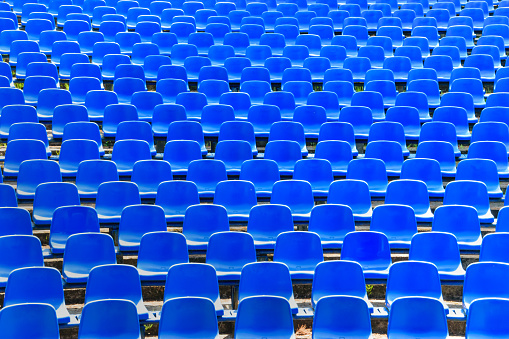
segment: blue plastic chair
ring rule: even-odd
[[[195,336],[206,336],[211,338],[215,338],[219,337],[217,318],[213,302],[203,297],[187,297],[183,297],[170,299],[164,303],[161,313],[159,336],[162,338],[169,337],[176,335],[181,338],[191,338]],[[198,327],[194,326],[191,329],[187,324],[198,318],[202,319]]]
[[[0,195],[2,203],[1,202],[1,207],[18,207],[16,195],[16,193],[13,187],[7,184],[0,184]]]
[[[380,121],[385,120],[384,103],[383,97],[381,93],[375,91],[371,91],[365,90],[367,91],[358,92],[354,93],[352,97],[351,104],[353,106],[362,106],[367,107],[371,110],[373,121]],[[341,113],[340,118],[341,120]]]
[[[331,44],[332,45],[337,45],[345,47],[347,55],[347,57],[353,57],[357,56],[357,39],[353,36],[346,36],[341,35],[343,36],[336,36],[332,39]],[[343,21],[341,21],[337,23],[336,22],[334,23],[335,29],[335,31],[342,30],[342,27]],[[335,11],[330,11],[333,12]],[[340,25],[339,27],[337,26]]]
[[[110,299],[120,299],[129,300],[136,304],[137,312],[140,320],[148,319],[148,312],[143,303],[140,280],[138,272],[134,266],[118,264],[107,264],[94,267],[90,272],[87,284],[87,288],[85,298],[85,304],[99,300]],[[123,288],[118,288],[121,280]]]
[[[421,128],[419,116],[419,112],[417,108],[409,106],[396,106],[388,109],[386,113],[386,121],[397,122],[403,125],[406,140],[418,140]]]
[[[197,122],[191,121],[175,121],[170,123],[167,130],[167,141],[176,140],[193,140],[199,143],[201,148],[201,154],[206,155],[208,151],[205,147],[203,132],[201,125]]]
[[[51,223],[49,244],[50,243],[51,252],[55,254],[65,253],[64,251],[68,237],[74,234],[91,232],[100,233],[97,214],[93,208],[85,206],[62,206],[55,209],[54,216]]]
[[[99,185],[104,182],[111,181],[118,181],[119,178],[116,164],[112,161],[98,160],[87,160],[79,164],[76,176],[76,185],[81,198],[89,199],[91,198],[95,198]]]
[[[475,300],[487,298],[507,298],[507,292],[501,289],[495,282],[503,281],[507,278],[508,264],[495,262],[479,262],[468,265],[463,290],[463,307],[470,316],[470,307]]]
[[[311,211],[314,205],[314,202],[311,184],[308,182],[301,180],[285,180],[274,183],[270,203],[286,205],[292,210],[294,221],[308,221],[310,216]]]
[[[481,121],[478,125],[476,124],[472,130],[472,138],[471,142],[496,141],[500,142],[506,145],[506,148],[509,143],[509,131],[506,127],[502,121]]]
[[[464,92],[448,92],[443,95],[441,99],[440,106],[455,106],[464,108],[467,112],[468,123],[474,123],[478,122],[478,118],[475,116],[474,99],[472,94]]]
[[[288,300],[290,304],[293,314],[297,313],[298,309],[294,299],[289,269],[285,264],[272,262],[272,263],[266,262],[268,263],[249,263],[245,265],[240,276],[239,293],[239,302],[249,297],[262,295],[279,296]]]
[[[413,237],[410,252],[409,259],[413,260],[430,262],[436,265],[438,269],[441,281],[463,281],[465,274],[465,272],[462,266],[458,244],[455,236],[449,233],[435,232],[428,232],[426,233],[417,234]]]
[[[456,130],[456,135],[459,140],[470,140],[471,136],[470,135],[468,124],[468,119],[466,110],[461,107],[443,106],[436,109],[433,115],[433,121],[447,122],[451,123],[455,126]]]
[[[369,107],[361,106],[351,106],[349,107],[345,107],[341,109],[339,119],[340,122],[345,122],[349,123],[354,127],[355,139],[367,140],[370,128],[373,122],[373,117],[371,109]]]
[[[307,156],[308,152],[306,146],[304,127],[300,122],[292,122],[282,121],[280,122],[274,122],[270,129],[269,138],[269,142],[274,141],[283,140],[287,140],[296,141],[300,146],[302,156]]]
[[[370,127],[368,139],[368,144],[375,141],[395,141],[401,145],[402,152],[404,156],[408,156],[409,152],[406,146],[406,144],[404,128],[401,124],[387,121],[383,122],[378,122],[374,124]]]
[[[317,233],[322,238],[322,247],[325,249],[336,249],[341,248],[345,235],[350,232],[355,231],[354,222],[354,216],[352,210],[349,206],[343,205],[329,204],[316,206],[311,213],[309,225],[309,231]]]
[[[241,92],[229,92],[221,95],[219,103],[225,105],[229,105],[234,108],[235,116],[236,120],[244,120],[248,118],[248,113],[251,107],[251,99],[249,94]]]
[[[302,124],[304,130],[304,134],[306,138],[317,138],[321,125],[327,121],[327,117],[325,108],[321,106],[317,105],[303,105],[297,107],[294,112],[293,121]]]
[[[365,158],[379,159],[384,161],[387,175],[392,176],[399,176],[401,172],[401,168],[403,161],[403,153],[398,143],[394,141],[384,140],[370,141],[366,147]]]
[[[117,127],[117,132],[115,136],[115,141],[126,140],[130,139],[146,141],[149,145],[151,155],[155,155],[156,151],[154,145],[154,140],[151,127],[149,123],[145,121],[121,121]]]
[[[435,298],[425,297],[408,296],[399,298],[394,301],[391,307],[391,311],[389,315],[388,337],[395,338],[408,335],[415,336],[421,336],[437,338],[445,338],[449,337],[445,310],[443,303]],[[426,319],[425,323],[421,323],[414,321],[417,319]],[[421,325],[426,324],[426,326]]]
[[[369,301],[366,291],[364,275],[360,264],[355,262],[345,260],[320,262],[316,267],[315,272],[312,289],[312,295],[311,299],[315,312],[320,300],[328,298],[334,295],[341,295],[362,299],[369,315],[373,310],[373,307]],[[340,276],[346,274],[351,278],[347,280],[337,279]]]
[[[367,57],[357,56],[355,57],[350,57],[346,59],[343,64],[343,68],[348,69],[352,72],[354,82],[363,82],[367,71],[371,68],[371,61]],[[371,57],[371,49],[367,52]],[[382,50],[382,56],[383,54],[383,48]],[[374,47],[379,47],[377,46],[371,46]]]
[[[60,105],[67,105],[72,104],[72,98],[70,92],[65,90],[54,88],[48,88],[41,91],[42,95],[38,95],[37,110],[38,118],[42,121],[52,121],[55,108]]]
[[[184,215],[187,208],[192,205],[196,205],[200,203],[197,186],[193,182],[187,181],[167,181],[159,184],[157,191],[155,204],[164,209],[167,222],[182,222],[184,219]]]
[[[12,105],[7,105],[2,108],[2,118],[0,118],[0,137],[3,139],[7,139],[9,135],[9,130],[12,125],[16,123],[26,122],[37,123],[39,122],[36,109],[32,106],[20,104],[16,104]]]
[[[251,103],[254,105],[258,105],[263,103],[264,97],[266,94],[271,92],[271,88],[270,83],[265,81],[253,80],[248,80],[250,81],[245,81],[241,83],[240,91],[249,94],[251,99]]]
[[[477,68],[480,72],[481,76],[481,80],[486,82],[490,82],[495,80],[495,67],[500,67],[500,61],[498,47],[494,46],[476,46],[472,51],[472,55],[468,56],[465,60],[464,67],[470,67]]]
[[[234,281],[239,281],[242,269],[246,264],[256,262],[256,253],[252,236],[244,232],[233,232],[227,231],[225,232],[218,232],[211,235],[208,242],[207,251],[206,262],[215,268],[219,282]]]
[[[136,162],[133,167],[133,171],[131,181],[137,184],[142,198],[155,198],[158,187],[161,182],[172,180],[173,178],[170,165],[167,161],[151,160],[142,160]]]
[[[315,267],[321,262],[323,262],[323,252],[319,237],[316,233],[308,232],[293,231],[281,233],[277,238],[274,253],[275,261],[281,262],[287,265],[290,271],[292,280],[312,280],[314,275]]]
[[[0,218],[4,226],[0,231],[1,236],[10,235],[33,235],[32,229],[31,220],[30,214],[25,209],[16,207],[4,207],[0,209]]]
[[[199,143],[193,140],[172,140],[167,143],[165,147],[165,152],[162,160],[168,161],[171,166],[173,175],[186,175],[188,167],[190,162],[194,160],[202,159],[202,151],[200,147]]]
[[[229,121],[234,121],[235,119],[234,108],[228,105],[216,104],[210,104],[203,107],[201,115],[201,123],[204,135],[208,137],[215,136],[219,135],[220,128],[223,123]]]
[[[94,267],[102,265],[115,264],[116,260],[113,239],[108,234],[94,233],[81,233],[69,236],[66,245],[64,255],[64,262],[62,270],[65,281],[70,284],[77,283],[86,283],[90,272]]]
[[[250,212],[248,221],[247,232],[252,235],[256,249],[263,249],[261,250],[274,249],[277,236],[284,232],[290,232],[294,230],[293,221],[290,208],[284,205],[269,204],[267,205],[258,205],[253,207]]]
[[[465,159],[458,164],[456,179],[459,180],[474,180],[483,182],[487,186],[489,198],[502,198],[503,196],[499,183],[499,177],[496,164],[493,160],[487,159]]]
[[[33,159],[47,159],[47,153],[46,148],[43,141],[38,140],[24,139],[19,139],[9,141],[5,156],[4,167],[4,176],[11,177],[17,177],[20,165],[23,161]]]
[[[342,249],[342,260],[356,261],[361,265],[366,279],[380,279],[385,280],[388,274],[389,268],[392,262],[390,255],[389,243],[387,238],[384,234],[377,232],[351,232],[345,236]]]
[[[413,209],[413,208],[407,205],[398,205],[387,203],[384,205],[375,207],[373,211],[372,220],[370,226],[370,231],[382,233],[386,235],[389,240],[389,244],[391,248],[409,248],[412,236],[417,233],[417,223]]]
[[[432,141],[440,141],[450,143],[453,147],[455,156],[458,157],[462,154],[458,148],[458,145],[455,127],[452,123],[448,122],[438,121],[432,121],[424,124],[421,129],[419,138],[419,142]]]
[[[62,286],[60,273],[55,268],[43,267],[27,267],[14,270],[8,279],[8,283],[6,289],[6,295],[3,307],[13,307],[11,305],[36,303],[47,304],[51,305],[56,312],[56,316],[58,319],[58,323],[65,324],[70,321],[70,315],[66,308]],[[5,332],[3,335],[7,335]]]
[[[279,107],[282,120],[291,120],[293,117],[293,113],[295,109],[296,105],[295,98],[293,93],[284,91],[279,91],[275,92],[270,92],[266,93],[263,100],[263,104],[268,105],[273,105]]]
[[[420,158],[435,159],[440,163],[440,167],[442,176],[449,177],[455,177],[456,173],[456,164],[453,145],[448,142],[442,141],[424,141],[418,144],[418,149],[416,154],[416,158]]]
[[[353,156],[358,156],[358,151],[356,147],[355,140],[354,130],[353,126],[349,123],[343,122],[327,122],[321,126],[320,131],[318,137],[318,142],[325,141],[333,140],[344,141],[348,143],[351,147],[351,152]]]
[[[166,231],[166,221],[164,211],[160,206],[142,205],[133,205],[127,206],[122,210],[119,226],[119,250],[129,252],[138,251],[141,239],[144,234],[151,232],[159,232]],[[143,224],[143,228],[139,226]]]
[[[2,246],[2,260],[0,263],[1,270],[0,271],[0,286],[5,288],[10,274],[14,270],[25,267],[32,267],[36,266],[40,267],[44,266],[41,244],[40,240],[34,236],[30,235],[9,235],[0,237],[0,242]]]
[[[396,107],[401,106],[407,106],[416,108],[418,110],[419,114],[420,121],[423,122],[431,121],[431,118],[429,114],[429,110],[428,99],[425,93],[414,91],[408,91],[406,92],[402,92],[397,95],[395,105]],[[409,82],[410,80],[410,74],[409,76]],[[409,74],[413,72],[411,71]]]
[[[56,83],[54,78],[49,76],[44,76],[29,76],[25,79],[23,92],[24,94],[26,104],[33,104],[33,105],[37,104],[39,94],[42,90],[56,88]]]
[[[215,190],[214,199],[214,204],[224,206],[227,210],[229,220],[233,222],[246,222],[249,217],[249,212],[254,205],[255,207],[257,203],[256,196],[255,187],[252,182],[241,180],[237,180],[233,181],[223,181],[218,183]]]
[[[501,142],[497,141],[477,141],[473,142],[469,148],[468,158],[476,158],[489,159],[495,161],[497,168],[498,174],[500,178],[504,178],[509,175],[508,170],[508,165],[506,161],[506,154],[507,150],[505,145]]]
[[[324,159],[301,159],[296,162],[294,170],[293,179],[307,181],[311,184],[314,197],[327,197],[330,184],[334,180],[333,176],[332,167],[329,161]]]
[[[155,137],[161,137],[166,136],[168,131],[169,125],[173,122],[177,121],[186,120],[187,116],[186,111],[184,106],[176,104],[160,104],[154,107],[152,119],[152,129]]]
[[[388,182],[387,179],[387,173],[384,162],[379,159],[366,159],[355,159],[351,161],[348,166],[346,178],[349,179],[363,180],[367,182],[369,186],[369,190],[372,197],[381,197],[385,196]]]
[[[361,298],[353,296],[339,295],[330,295],[322,298],[316,303],[313,326],[313,338],[325,338],[332,333],[348,336],[355,336],[361,338],[370,338],[372,331],[371,332],[370,312],[368,306],[365,301]],[[328,316],[331,314],[336,314],[346,321],[344,322],[335,322]]]
[[[332,167],[332,171],[334,176],[346,176],[348,164],[353,158],[353,153],[351,149],[351,146],[348,142],[339,140],[325,140],[318,143],[315,150],[315,159],[325,159],[329,161]]]
[[[440,163],[434,159],[426,159],[409,159],[403,163],[401,175],[401,179],[409,179],[422,181],[426,184],[428,191],[429,197],[443,197],[445,191],[442,182],[442,177],[440,169]]]
[[[180,264],[176,264],[170,267],[166,281],[164,300],[167,301],[182,297],[198,297],[205,298],[211,301],[215,308],[215,313],[219,316],[223,314],[224,310],[220,300],[218,281],[214,267],[208,264],[194,263],[184,263]]]
[[[59,159],[60,170],[63,177],[76,177],[79,165],[82,161],[100,159],[99,150],[97,144],[94,140],[78,139],[70,139],[62,142]]]
[[[83,309],[80,324],[79,332],[78,334],[80,338],[104,338],[116,334],[126,337],[139,338],[140,334],[139,323],[136,306],[132,301],[123,299],[107,299],[105,300],[97,300],[86,304]],[[114,315],[108,318],[98,316],[102,311]],[[114,320],[110,324],[109,320]]]
[[[186,241],[184,235],[177,233],[164,231],[162,232],[153,232],[145,233],[141,239],[138,255],[137,269],[140,275],[141,281],[147,282],[162,281],[166,281],[167,274],[170,267],[175,264],[186,263],[189,261]]]
[[[505,326],[499,315],[503,314],[503,309],[507,304],[506,300],[499,298],[486,298],[484,299],[474,300],[469,307],[469,313],[467,321],[467,326],[465,334],[466,338],[479,338],[483,336],[488,336],[494,338],[500,338],[505,331]]]
[[[149,160],[153,157],[151,157],[150,147],[147,141],[143,140],[126,139],[116,141],[114,147],[113,146],[112,161],[117,165],[119,176],[132,176],[133,167],[136,162],[140,160]]]
[[[433,221],[433,225],[432,230],[438,232],[446,232],[454,234],[456,237],[460,250],[471,250],[478,251],[481,245],[482,239],[480,227],[479,218],[476,218],[476,211],[474,207],[468,206],[449,206],[445,205],[435,209],[435,217]],[[461,224],[461,227],[457,226]]]
[[[45,182],[58,182],[62,181],[62,176],[60,173],[60,168],[57,162],[48,160],[26,160],[21,163],[19,168],[20,170],[17,182],[16,192],[19,199],[33,199],[35,194],[35,190],[38,185]]]
[[[125,182],[117,181],[115,182],[104,182],[99,185],[96,198],[95,208],[98,214],[100,223],[118,223],[120,222],[122,210],[127,206],[141,204],[141,202],[138,188],[136,184],[131,182]],[[112,197],[119,195],[114,200]]]
[[[443,299],[438,270],[434,264],[426,262],[416,261],[408,261],[406,262],[398,262],[393,264],[390,269],[387,284],[386,299],[386,306],[389,310],[393,302],[398,298],[411,296],[420,297],[426,297],[438,300],[442,303],[447,314],[449,310]]]
[[[201,118],[203,108],[207,105],[208,101],[206,95],[202,93],[192,92],[187,92],[187,85],[181,80],[177,80],[182,83],[180,85],[185,86],[185,89],[176,95],[176,99],[168,100],[174,102],[185,107],[188,119],[193,120],[200,120]],[[164,81],[172,82],[177,79],[165,79]],[[163,99],[165,98],[163,92]],[[160,83],[161,81],[157,82]]]
[[[265,159],[247,160],[242,164],[240,174],[240,180],[246,180],[251,182],[254,184],[257,197],[262,198],[271,198],[273,184],[280,179],[278,164],[273,160],[266,158]]]
[[[51,182],[49,183],[43,183],[38,185],[35,191],[33,217],[34,224],[40,226],[47,226],[51,224],[54,211],[59,207],[73,205],[81,205],[77,188],[73,183]]]
[[[506,251],[504,245],[504,243],[507,237],[507,233],[503,231],[503,227],[497,227],[497,233],[488,234],[483,238],[481,248],[480,256],[479,262],[497,262],[508,263]],[[499,221],[505,217],[499,218]]]
[[[222,206],[209,204],[207,205],[196,205],[188,207],[185,214],[183,228],[183,233],[186,237],[187,243],[190,250],[203,250],[207,249],[209,238],[213,233],[220,232],[225,232],[229,231],[228,217],[226,208]],[[208,222],[203,223],[204,219]]]
[[[477,211],[480,223],[493,223],[494,219],[489,207],[489,199],[486,186],[484,183],[476,181],[461,180],[457,180],[447,185],[444,200],[444,205],[465,205],[474,207]],[[465,195],[463,190],[468,190],[469,194]]]
[[[474,108],[484,108],[485,106],[484,95],[484,91],[482,85],[482,81],[478,79],[457,79],[452,82],[451,88],[451,92],[462,92],[471,94],[473,98],[474,102]]]
[[[428,189],[424,182],[416,180],[404,179],[393,181],[388,185],[385,201],[386,204],[398,204],[410,206],[414,211],[417,222],[431,222],[433,219],[433,215],[430,209]]]
[[[238,308],[238,317],[235,325],[235,338],[246,338],[252,336],[279,337],[294,337],[292,313],[290,303],[285,298],[276,296],[254,296],[243,299]],[[255,325],[259,321],[263,321],[267,325],[262,328]]]
[[[0,335],[7,337],[33,337],[60,338],[57,316],[54,308],[50,305],[46,303],[32,303],[17,304],[4,307],[0,313]]]
[[[256,64],[246,57],[234,57],[234,51],[232,46],[226,45],[215,45],[210,47],[209,52],[209,57],[211,60],[213,66],[223,66],[227,69],[228,73],[228,78],[230,82],[240,82],[241,74],[243,69],[247,67],[255,66]],[[223,47],[225,48],[219,49],[213,47]],[[262,64],[257,66],[263,66]],[[256,46],[249,46],[254,47]]]
[[[326,91],[335,93],[337,97],[337,103],[334,102],[332,97],[328,96],[327,99],[332,100],[333,107],[328,108],[326,106],[326,110],[333,111],[334,115],[329,115],[329,120],[336,120],[336,109],[335,107],[339,105],[341,107],[349,106],[352,100],[352,96],[354,95],[355,91],[354,92],[353,82],[338,80],[333,80],[331,81],[326,81],[322,92]],[[324,95],[319,92],[314,92],[309,94],[308,99],[308,103],[319,99],[321,100]],[[327,78],[327,71],[324,77]],[[310,100],[309,98],[313,98]]]
[[[338,96],[335,91],[327,91],[323,91],[310,93],[308,97],[307,104],[308,105],[320,106],[324,108],[326,112],[326,116],[328,121],[333,121],[338,119],[340,110],[340,104]]]

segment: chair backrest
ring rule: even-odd
[[[113,335],[120,335],[131,338],[140,338],[140,334],[139,321],[136,306],[132,301],[119,299],[94,300],[83,307],[78,336],[83,337],[106,338]],[[112,316],[104,317],[102,312],[106,312]]]
[[[342,252],[342,260],[356,261],[361,265],[364,271],[369,270],[387,270],[392,262],[390,251],[389,242],[387,236],[382,233],[369,231],[370,232],[352,232],[346,235],[343,243]]]
[[[408,335],[408,334],[420,336],[420,335],[431,336],[437,338],[448,338],[448,330],[446,316],[443,305],[439,300],[427,297],[402,297],[395,300],[392,305],[389,317],[388,336]],[[426,319],[426,323],[415,321],[417,319]]]
[[[420,296],[434,298],[443,301],[442,292],[438,270],[434,264],[426,262],[416,261],[407,261],[403,262],[398,262],[391,265],[387,282],[386,297],[386,305],[389,309],[393,302],[398,298],[408,296]]]
[[[250,336],[257,336],[272,337],[276,336],[293,337],[294,333],[293,324],[292,313],[289,302],[284,298],[276,296],[256,296],[243,299],[239,304],[238,313],[238,317],[235,324],[235,332],[237,337]],[[259,326],[260,321],[263,321],[264,326]]]
[[[87,287],[85,297],[85,304],[98,300],[111,299],[120,299],[129,300],[137,305],[138,313],[141,320],[149,318],[147,310],[143,304],[139,274],[135,267],[130,265],[118,264],[107,264],[94,267],[90,272],[87,283]]]
[[[207,298],[190,296],[185,296],[171,299],[165,302],[162,308],[159,332],[160,337],[176,335],[181,338],[191,338],[194,336],[204,336],[212,338],[219,336],[217,317],[213,302]],[[194,324],[195,319],[201,319],[199,324]]]
[[[28,303],[24,304],[18,304],[5,307],[0,311],[0,334],[4,337],[32,337],[30,338],[42,337],[50,339],[56,339],[60,337],[57,316],[55,310],[51,305],[44,303]]]
[[[181,264],[176,264],[170,267],[166,280],[164,296],[164,300],[167,301],[174,298],[191,296],[207,298],[213,302],[218,315],[222,315],[224,312],[220,299],[218,281],[214,267],[210,264],[198,263],[183,263]]]

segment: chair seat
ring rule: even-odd
[[[395,240],[391,240],[390,236],[389,238],[388,236],[390,248],[393,249],[409,249],[411,241]]]
[[[388,268],[384,270],[364,270],[364,276],[367,281],[367,279],[380,280],[386,280],[388,276],[389,272],[389,268]]]
[[[137,268],[142,282],[165,282],[166,280],[167,275],[167,271],[162,272],[148,271]]]
[[[102,213],[98,211],[98,216],[100,224],[101,223],[119,223],[120,221],[120,215],[112,214],[110,215],[106,214],[102,214]]]
[[[371,208],[368,212],[364,213],[355,213],[354,211],[354,220],[357,221],[371,221],[372,215],[372,210]]]
[[[432,222],[433,220],[433,214],[429,208],[425,213],[421,213],[421,214],[416,213],[416,218],[417,222]]]
[[[260,240],[256,240],[254,241],[255,247],[258,250],[274,250],[275,245],[275,237],[270,239],[274,239],[274,240],[265,240],[267,241]]]
[[[308,280],[312,281],[314,276],[314,270],[304,270],[300,271],[292,271],[290,272],[292,281],[293,280]]]

